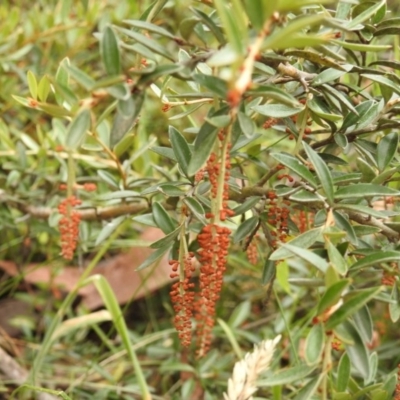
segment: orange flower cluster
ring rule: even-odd
[[[264,123],[262,127],[265,129],[268,129],[272,127],[273,126],[278,124],[279,120],[275,118],[268,118]]]
[[[197,325],[197,332],[198,343],[197,352],[200,357],[204,355],[208,350],[211,342],[211,332],[214,325],[215,307],[217,301],[218,301],[223,282],[223,275],[226,268],[226,264],[230,239],[229,238],[231,232],[228,228],[219,226],[212,224],[205,225],[198,237],[198,241],[201,248],[198,252],[200,256],[200,294],[195,306],[195,310]]]
[[[276,193],[272,191],[268,193],[269,205],[267,216],[268,218],[268,223],[274,227],[275,227],[275,231],[271,231],[271,235],[275,238],[270,245],[274,248],[277,246],[277,238],[281,241],[285,241],[287,237],[288,231],[288,221],[290,210],[286,206],[279,207],[277,201],[277,197]],[[284,199],[283,204],[289,205],[290,203]]]
[[[61,253],[64,258],[68,260],[71,260],[77,245],[79,233],[79,225],[81,218],[80,212],[72,208],[82,203],[81,201],[74,196],[70,196],[61,202],[58,207],[58,210],[61,215],[63,215],[59,222],[59,228],[61,236]]]
[[[312,225],[313,221],[313,214],[307,213],[303,210],[299,210],[297,214],[293,215],[293,221],[296,223],[300,233],[304,233],[308,228],[309,225]]]
[[[194,253],[190,252],[185,257],[183,265],[183,277],[173,284],[170,293],[171,300],[175,311],[174,324],[182,344],[185,347],[189,347],[191,340],[191,319],[193,315],[193,307],[195,298],[194,283],[190,282],[195,269],[193,262]],[[170,260],[169,264],[172,266],[172,272],[169,276],[173,279],[180,277],[179,270],[180,261],[174,260]]]
[[[256,265],[258,262],[258,252],[255,238],[253,238],[253,239],[248,246],[246,250],[246,254],[248,259],[251,264]]]
[[[381,279],[381,283],[382,285],[391,286],[391,287],[395,285],[397,280],[396,277],[397,276],[392,275],[385,271]]]

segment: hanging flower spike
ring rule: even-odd
[[[70,260],[73,258],[74,252],[77,246],[79,234],[79,226],[81,218],[80,212],[72,208],[81,204],[81,200],[78,199],[74,196],[70,196],[62,201],[59,205],[58,208],[59,213],[64,216],[59,220],[59,228],[61,236],[61,254],[65,259]]]

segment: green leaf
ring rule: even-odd
[[[110,142],[112,148],[123,139],[127,133],[129,133],[135,124],[140,112],[144,102],[145,96],[145,91],[135,93],[130,97],[126,100],[118,100],[117,108],[117,112],[115,116],[111,130],[110,137]]]
[[[73,79],[77,82],[85,89],[88,91],[91,91],[95,85],[95,80],[90,77],[90,76],[80,69],[72,65],[67,64],[63,64]]]
[[[351,271],[359,269],[364,268],[382,263],[391,262],[398,262],[400,259],[400,251],[388,250],[386,251],[376,251],[372,254],[364,257],[356,262],[351,266]]]
[[[228,325],[232,328],[236,328],[240,327],[251,314],[251,305],[250,301],[245,301],[241,303],[233,310],[233,311],[228,321]]]
[[[325,338],[325,334],[323,326],[320,322],[312,327],[306,339],[305,346],[305,359],[308,365],[312,365],[319,362],[321,359],[322,353],[324,346]]]
[[[27,77],[28,85],[31,97],[36,100],[37,100],[37,97],[38,87],[36,78],[33,72],[29,70],[27,73]]]
[[[117,37],[113,29],[109,25],[104,29],[101,41],[101,49],[102,61],[109,76],[118,75],[121,73],[120,56],[118,41]]]
[[[294,367],[289,368],[277,371],[271,376],[265,379],[258,380],[257,385],[259,387],[269,387],[273,386],[291,384],[298,380],[303,379],[313,372],[315,369],[315,365],[314,367],[303,364],[304,365],[298,365]]]
[[[262,280],[261,278],[262,285],[266,285],[270,283],[274,278],[276,275],[276,263],[267,257],[264,264],[262,274]]]
[[[66,141],[65,143],[67,148],[74,150],[78,149],[85,139],[87,131],[90,129],[91,119],[90,111],[88,109],[84,109],[78,114],[75,117],[70,124],[67,131]]]
[[[229,4],[223,0],[214,0],[214,4],[216,8],[221,21],[222,26],[226,34],[228,41],[234,50],[239,54],[243,54],[244,50],[245,42],[247,38],[247,26],[245,16],[245,12],[242,7],[238,1],[233,1],[233,8]]]
[[[193,154],[188,167],[188,175],[192,176],[202,168],[206,162],[210,155],[217,137],[217,133],[218,131],[216,127],[207,122],[205,122],[201,127],[195,141]]]
[[[388,87],[394,91],[395,93],[400,94],[400,85],[398,85],[389,79],[379,75],[371,74],[361,74],[361,76],[368,79]]]
[[[141,34],[121,27],[116,27],[117,30],[129,37],[135,40],[136,42],[141,44],[149,49],[154,52],[168,59],[173,61],[173,58],[164,46],[163,46],[157,41]]]
[[[227,94],[228,88],[227,82],[215,76],[203,74],[198,73],[200,74],[194,74],[193,77],[194,81],[210,90],[214,93],[223,98],[226,98]]]
[[[290,169],[306,181],[315,189],[318,187],[317,183],[312,173],[296,158],[291,155],[284,153],[271,153],[271,156],[284,165]]]
[[[183,201],[195,217],[205,226],[207,222],[204,215],[205,213],[203,207],[200,202],[198,202],[195,198],[191,197],[184,197]]]
[[[188,176],[188,167],[190,162],[191,156],[191,152],[188,144],[186,140],[180,132],[173,127],[169,125],[169,136],[170,142],[178,163],[184,174]]]
[[[317,240],[321,239],[321,231],[318,227],[317,229],[312,229],[307,231],[286,243],[285,245],[288,245],[302,249],[306,249],[313,245]],[[270,256],[270,260],[280,260],[292,256],[293,252],[287,248],[281,247],[274,251]]]
[[[340,275],[345,275],[347,272],[348,268],[347,264],[345,260],[336,247],[330,240],[326,239],[326,248],[328,252],[328,256],[331,264]]]
[[[310,400],[312,399],[314,394],[320,385],[320,383],[323,378],[325,374],[326,373],[321,373],[320,375],[314,378],[307,383],[298,393],[294,399],[295,400]]]
[[[326,195],[329,204],[332,206],[334,202],[334,189],[332,177],[329,169],[325,163],[317,153],[305,142],[303,142],[303,146],[310,160],[313,165],[321,183]]]
[[[378,294],[382,289],[381,287],[374,287],[374,288],[362,290],[356,292],[352,292],[351,295],[344,299],[344,304],[337,310],[333,313],[326,323],[325,327],[328,331],[332,329],[344,321],[350,316],[360,309],[360,308]]]
[[[313,252],[309,250],[300,247],[294,246],[288,243],[284,243],[281,248],[283,248],[288,250],[295,255],[301,258],[317,268],[322,272],[324,273],[326,272],[328,268],[328,264],[324,259]]]
[[[353,344],[346,346],[346,350],[349,357],[352,365],[358,374],[365,379],[369,378],[370,372],[370,366],[368,350],[366,348],[365,344],[356,328],[348,321],[343,322],[343,328],[345,329],[347,334],[352,340]]]
[[[331,43],[335,44],[349,50],[365,52],[375,52],[386,51],[392,48],[392,46],[390,45],[381,45],[363,44],[348,42],[341,41],[337,40],[331,40]]]
[[[233,236],[232,241],[233,243],[237,243],[244,239],[246,237],[253,233],[259,222],[259,218],[256,216],[254,216],[244,221],[238,228]]]
[[[398,196],[399,192],[395,190],[388,187],[374,184],[364,183],[358,183],[338,188],[335,194],[335,199],[340,199],[363,198],[369,196]]]
[[[396,153],[398,145],[399,139],[397,132],[392,132],[382,138],[378,144],[377,149],[376,156],[378,167],[381,172],[389,165],[393,158]]]
[[[261,197],[257,196],[253,196],[249,197],[241,204],[232,210],[235,212],[235,215],[239,215],[244,213],[252,208],[260,201]]]
[[[181,230],[181,226],[178,226],[175,230],[169,233],[169,234],[153,243],[149,247],[155,249],[163,248],[169,246],[173,245],[172,244],[178,236]]]
[[[275,271],[276,271],[276,279],[279,284],[281,287],[286,293],[290,295],[291,294],[289,280],[289,267],[287,262],[285,261],[281,261],[281,262],[277,264]]]
[[[125,219],[125,216],[121,216],[114,219],[110,222],[103,226],[97,237],[95,242],[95,246],[99,245],[107,239],[120,225]]]
[[[141,265],[136,268],[136,272],[144,269],[150,266],[160,259],[171,247],[172,246],[168,245],[167,246],[159,248],[150,255]]]
[[[342,115],[334,114],[331,111],[331,110],[325,102],[320,98],[314,97],[313,99],[307,102],[307,107],[318,116],[328,121],[337,122],[335,121],[340,121],[343,117]]]
[[[198,9],[194,8],[190,8],[190,9],[204,24],[204,25],[208,27],[211,32],[215,37],[220,44],[224,45],[226,42],[225,37],[220,27],[216,25],[216,23],[206,14],[202,11]],[[193,26],[193,21],[189,20],[190,25]]]
[[[41,102],[46,102],[48,96],[50,92],[50,83],[48,77],[45,75],[44,75],[39,82],[38,87],[38,96]]]
[[[338,303],[341,297],[343,291],[350,285],[351,281],[349,279],[345,279],[334,283],[328,287],[326,291],[323,295],[319,302],[317,310],[317,315],[321,315],[327,310],[331,307]]]
[[[345,351],[341,357],[339,361],[338,370],[336,381],[336,390],[339,392],[344,392],[347,388],[348,383],[351,375],[351,366],[349,357]]]
[[[278,30],[274,30],[272,34],[267,37],[263,44],[262,48],[263,50],[268,48],[273,49],[289,47],[302,47],[297,45],[293,39],[295,38],[295,34],[301,33],[304,29],[309,27],[320,23],[324,18],[322,14],[315,15],[303,15],[292,20],[283,28]]]
[[[240,127],[244,135],[249,138],[253,136],[255,132],[256,128],[256,126],[252,119],[244,113],[239,111],[238,115],[238,119]]]
[[[396,323],[400,318],[400,299],[399,292],[397,286],[398,285],[394,285],[392,289],[391,297],[390,297],[393,302],[389,303],[389,312],[390,318],[393,323]]]
[[[365,304],[359,311],[355,313],[353,317],[353,321],[360,335],[365,342],[366,343],[371,343],[373,338],[373,328],[374,330],[373,324],[369,310]]]
[[[299,113],[303,107],[303,106],[296,98],[289,93],[273,85],[260,85],[253,89],[252,88],[245,93],[256,96],[264,96],[270,100],[275,100],[277,103],[288,106],[290,108],[295,108]],[[278,104],[270,104],[275,106]],[[251,106],[250,108],[254,110]]]
[[[358,29],[358,25],[366,21],[376,14],[376,12],[385,4],[386,0],[382,0],[382,1],[373,5],[364,11],[360,13],[357,17],[353,19],[348,23],[344,26],[349,30]]]
[[[312,84],[317,86],[325,83],[334,81],[342,76],[348,72],[345,70],[340,70],[332,68],[328,68],[320,73],[312,80]]]
[[[140,20],[123,20],[123,24],[124,23],[128,25],[148,31],[156,33],[160,35],[174,40],[176,37],[168,31],[165,29],[159,26],[149,22]]]
[[[168,234],[172,232],[176,229],[178,224],[172,219],[164,208],[159,202],[155,202],[152,206],[152,211],[154,220],[158,227],[166,234]]]
[[[282,104],[265,104],[263,105],[255,106],[250,109],[262,115],[275,118],[283,118],[298,114],[304,109],[304,107],[300,108],[301,107],[292,107]]]
[[[265,22],[272,14],[275,10],[275,4],[271,3],[271,1],[267,0],[244,0],[245,8],[246,12],[253,27],[255,30],[260,31],[263,27]]]

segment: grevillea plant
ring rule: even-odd
[[[0,85],[3,113],[0,117],[0,211],[1,251],[22,265],[33,260],[48,266],[57,258],[81,265],[84,272],[78,288],[71,292],[48,327],[30,376],[36,377],[60,332],[70,332],[76,321],[61,323],[81,286],[94,281],[103,296],[112,296],[112,290],[97,276],[86,280],[99,258],[109,250],[141,245],[137,233],[149,226],[159,228],[165,236],[149,244],[153,252],[136,270],[140,275],[168,259],[170,271],[169,300],[157,299],[163,318],[148,317],[141,340],[135,337],[134,350],[149,350],[140,360],[133,353],[129,335],[115,302],[105,301],[134,367],[135,375],[106,359],[96,370],[115,385],[120,376],[122,386],[105,394],[117,399],[122,387],[148,399],[153,398],[214,399],[249,399],[258,388],[259,398],[282,399],[387,400],[400,397],[397,369],[400,359],[400,348],[396,325],[400,318],[399,275],[400,250],[399,199],[400,168],[398,151],[400,120],[400,21],[396,3],[383,0],[320,1],[312,0],[142,0],[111,7],[107,2],[81,1],[72,12],[67,1],[54,6],[43,0],[44,9],[14,9],[0,35]],[[76,398],[83,398],[84,382],[75,382],[68,388]],[[96,332],[111,351],[117,347],[96,327]],[[262,343],[240,362],[242,348],[249,352],[254,343]],[[32,258],[23,256],[28,242]],[[175,325],[176,333],[161,331]],[[281,335],[281,341],[264,341]],[[84,269],[84,259],[94,260]],[[154,368],[154,358],[162,367]],[[237,360],[232,378],[227,381]]]

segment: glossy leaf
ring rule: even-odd
[[[67,132],[66,141],[65,143],[68,148],[72,150],[78,149],[85,139],[87,131],[89,130],[91,121],[90,111],[86,109],[77,114],[76,116],[72,121],[69,126]]]

